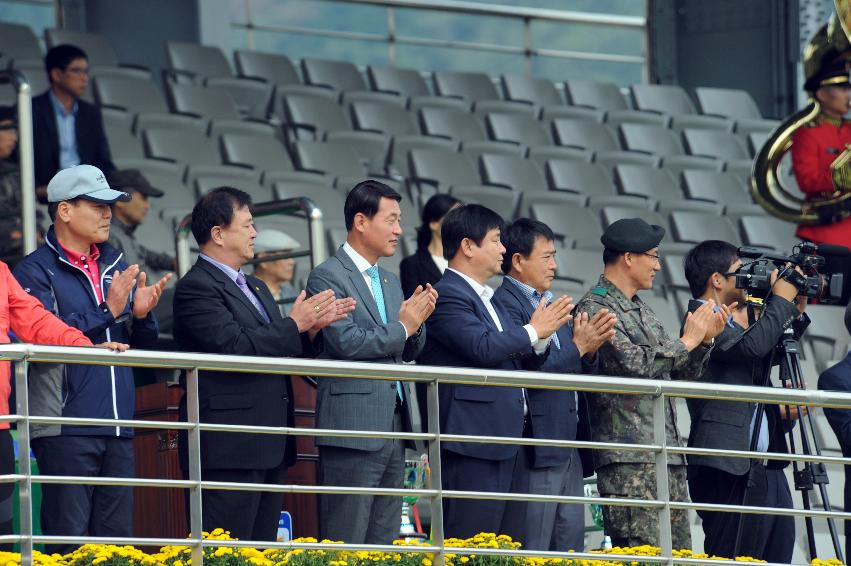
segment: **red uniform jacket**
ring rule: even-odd
[[[92,346],[91,341],[79,330],[69,326],[46,310],[39,300],[25,292],[11,273],[7,265],[0,260],[0,344],[10,343],[9,333],[11,329],[20,340],[31,343],[71,346]],[[10,376],[10,362],[0,360],[0,415],[9,415]],[[9,429],[9,423],[0,423],[0,429]]]
[[[794,173],[799,187],[809,198],[832,193],[834,189],[830,172],[830,165],[851,141],[851,122],[846,121],[836,122],[822,117],[795,132],[791,151]],[[800,225],[796,233],[798,237],[816,242],[851,247],[851,217],[839,222],[825,225]]]

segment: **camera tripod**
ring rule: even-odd
[[[782,339],[772,350],[763,369],[761,386],[769,386],[771,370],[775,359],[779,357],[780,379],[784,386],[788,385],[794,389],[805,389],[804,381],[799,358],[799,344],[790,325],[785,331]],[[826,486],[829,482],[827,472],[823,463],[806,461],[802,464],[792,460],[795,489],[801,493],[804,510],[811,510],[810,492],[814,486],[818,486],[824,510],[830,512],[831,508]],[[811,413],[803,415],[801,406],[794,406],[798,413],[799,427],[790,427],[787,431],[790,453],[796,453],[796,445],[794,435],[795,428],[799,431],[801,453],[808,456],[822,456]],[[765,414],[765,404],[757,404],[749,450],[753,452],[757,450],[760,430]],[[844,563],[843,554],[834,518],[828,518],[827,521],[836,558]],[[810,559],[818,558],[812,517],[806,516],[805,521]],[[737,556],[741,546],[744,521],[744,514],[739,514],[735,547]],[[741,503],[745,504],[751,486],[749,481],[745,488]],[[753,323],[753,307],[749,304],[749,317]],[[784,406],[788,415],[791,410],[791,406]]]

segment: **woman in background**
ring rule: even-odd
[[[421,214],[422,224],[417,230],[417,249],[415,253],[402,261],[400,267],[400,275],[402,288],[406,298],[413,294],[418,285],[434,284],[438,282],[449,263],[443,256],[443,247],[440,233],[443,217],[451,210],[461,204],[459,200],[447,194],[436,194],[429,199],[424,206]]]

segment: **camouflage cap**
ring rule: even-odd
[[[644,252],[658,246],[666,232],[663,227],[656,225],[651,225],[639,218],[625,218],[617,221],[608,226],[601,237],[600,240],[606,248],[618,252]]]

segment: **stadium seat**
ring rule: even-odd
[[[142,146],[141,141],[131,133],[129,121],[125,120],[118,122],[108,119],[105,115],[103,122],[105,131],[109,144],[111,155],[116,159],[120,158],[139,159],[144,158],[144,152]]]
[[[723,160],[750,160],[750,155],[738,137],[734,134],[718,131],[688,129],[683,131],[683,137],[688,153],[692,155],[712,157]]]
[[[100,76],[94,79],[94,97],[98,104],[103,107],[120,109],[132,114],[149,113],[165,114],[169,112],[168,106],[162,93],[153,82],[144,79],[127,77]]]
[[[679,115],[696,114],[697,111],[693,102],[683,88],[677,85],[647,84],[638,84],[632,86],[630,90],[633,102],[636,109],[671,115]]]
[[[624,123],[620,125],[618,130],[624,149],[663,156],[679,155],[684,153],[684,148],[678,136],[668,129],[656,126],[641,124]]]
[[[486,140],[485,130],[476,117],[472,114],[459,109],[449,108],[421,108],[418,113],[421,131],[427,135],[462,141]]]
[[[552,132],[554,140],[558,145],[581,148],[596,151],[619,150],[620,146],[616,136],[608,126],[594,122],[582,120],[556,119],[552,121]]]
[[[143,137],[146,155],[150,158],[185,164],[198,165],[220,165],[221,161],[217,142],[211,139],[202,133],[192,130],[171,130],[150,128],[144,131]]]
[[[560,105],[564,103],[562,97],[552,82],[546,79],[525,75],[503,74],[500,79],[505,99],[540,106]]]
[[[656,211],[656,201],[647,199],[643,197],[634,195],[621,195],[605,194],[601,193],[588,196],[587,206],[598,213],[607,207],[611,207],[633,209],[638,209],[646,211]]]
[[[456,153],[459,149],[459,143],[455,141],[435,137],[415,135],[402,135],[400,136],[394,136],[391,140],[385,160],[387,170],[392,174],[396,174],[405,177],[410,176],[410,171],[408,155],[410,151],[417,149],[444,149]]]
[[[575,106],[546,106],[541,108],[540,113],[540,120],[551,127],[551,123],[555,120],[561,118],[571,120],[591,121],[592,122],[603,123],[606,115],[606,111],[591,108]]]
[[[264,136],[233,133],[225,133],[220,138],[220,144],[225,164],[251,168],[260,171],[284,171],[293,169],[293,164],[285,148],[277,139]]]
[[[49,80],[42,61],[21,60],[15,62],[15,69],[21,72],[26,78],[30,85],[30,91],[34,96],[45,92],[50,88]],[[91,89],[87,89],[83,99],[92,102]]]
[[[537,203],[530,206],[530,214],[532,218],[548,225],[554,232],[558,236],[574,240],[577,248],[597,250],[602,248],[599,238],[602,234],[602,229],[597,215],[588,208],[579,208],[571,204],[560,205],[552,203]]]
[[[276,198],[283,199],[298,197],[308,197],[318,206],[323,213],[323,222],[327,225],[342,225],[344,217],[343,210],[346,196],[344,192],[333,189],[329,186],[321,184],[284,182],[275,182],[273,188]]]
[[[520,114],[537,119],[538,109],[533,106],[519,101],[497,100],[486,100],[482,101],[478,101],[473,104],[473,112],[480,120],[489,114]]]
[[[5,69],[11,67],[16,67],[21,63],[32,63],[36,62],[43,65],[43,56],[37,36],[29,26],[7,22],[0,22],[0,69]]]
[[[367,69],[367,77],[371,90],[390,93],[406,97],[428,96],[430,93],[426,82],[417,70],[394,67],[388,67],[369,65]]]
[[[738,231],[729,220],[725,217],[710,213],[685,211],[673,211],[670,215],[672,231],[675,241],[695,245],[705,240],[714,239],[728,241],[738,246],[742,244]]]
[[[540,168],[544,169],[547,161],[554,160],[565,160],[572,161],[591,162],[594,155],[592,151],[584,149],[569,147],[546,145],[544,146],[530,147],[528,151],[528,159],[537,163]]]
[[[353,103],[351,107],[352,121],[356,129],[361,130],[384,133],[391,135],[414,135],[419,133],[417,122],[410,112],[399,105],[377,102],[362,101]]]
[[[770,216],[764,215],[760,216],[743,216],[738,220],[745,245],[777,250],[783,252],[790,252],[793,246],[800,243],[800,239],[795,235],[796,225],[792,223]]]
[[[524,195],[522,210],[520,216],[531,216],[531,207],[536,204],[545,206],[551,204],[558,206],[570,206],[580,208],[586,207],[588,203],[588,196],[584,194],[553,191],[530,193]],[[569,248],[573,246],[573,240],[563,241],[561,246]]]
[[[551,160],[546,165],[545,169],[547,182],[551,190],[563,191],[593,195],[615,195],[615,188],[612,181],[603,168],[596,164],[575,161]]]
[[[429,185],[435,187],[442,192],[447,192],[452,185],[474,185],[480,183],[480,179],[476,169],[473,165],[464,155],[448,149],[417,149],[409,151],[409,168],[411,179],[414,183]]]
[[[721,116],[735,120],[737,132],[770,132],[778,125],[777,121],[764,119],[754,100],[748,92],[743,90],[708,87],[699,87],[695,89],[697,99],[703,114]]]
[[[602,255],[597,251],[582,249],[557,249],[556,260],[557,265],[556,276],[559,280],[571,281],[583,288],[587,289],[595,284],[603,268]],[[575,302],[579,300],[581,296],[574,296]]]
[[[640,298],[653,312],[661,323],[668,334],[672,337],[679,336],[681,327],[683,322],[678,313],[678,311],[668,299],[663,296],[653,295],[645,291],[640,294]]]
[[[507,188],[517,191],[527,192],[546,192],[548,188],[545,178],[538,166],[533,162],[516,155],[505,155],[485,154],[480,156],[479,161],[480,172],[483,183]]]
[[[257,81],[240,78],[220,77],[214,77],[206,80],[206,85],[209,90],[217,90],[229,94],[233,99],[240,114],[245,117],[260,120],[266,120],[271,115],[275,89],[273,85]]]
[[[495,211],[506,221],[512,221],[518,213],[523,192],[503,189],[485,185],[454,185],[450,192],[453,196],[465,203],[473,203],[483,205]]]
[[[571,80],[564,83],[565,96],[568,104],[606,110],[625,110],[629,108],[626,100],[622,94],[619,87],[613,83],[576,80]]]
[[[347,61],[312,58],[305,58],[300,61],[304,83],[340,91],[368,90],[366,83],[360,72],[355,65]]]
[[[686,155],[668,155],[662,157],[659,166],[667,170],[678,177],[684,170],[698,170],[717,171],[719,172],[723,170],[724,162],[710,157],[705,157]]]
[[[753,204],[746,186],[737,175],[709,170],[687,170],[682,172],[682,180],[685,193],[688,199],[701,200],[734,206],[738,204]]]
[[[403,97],[390,93],[371,91],[344,91],[339,94],[340,104],[350,108],[354,103],[365,102],[397,106],[403,109],[407,107],[407,99]]]
[[[191,84],[176,84],[166,83],[166,89],[173,112],[211,120],[240,120],[241,116],[233,97],[224,90]]]
[[[274,85],[297,84],[301,82],[297,71],[291,60],[285,55],[274,53],[265,53],[247,50],[236,50],[234,56],[238,76],[245,78],[267,82]]]
[[[615,167],[615,179],[619,194],[640,196],[655,201],[675,201],[683,199],[683,193],[678,184],[677,179],[666,170],[637,165],[622,164]]]
[[[747,135],[747,145],[751,155],[755,157],[769,138],[771,134],[770,132],[753,132]]]
[[[670,116],[646,111],[626,110],[613,110],[606,113],[605,118],[605,122],[610,128],[615,129],[621,124],[642,124],[661,127],[668,128],[670,123]]]
[[[662,263],[663,267],[662,272],[668,286],[681,290],[689,290],[689,285],[685,276],[684,267],[684,255],[669,253],[663,253],[662,258]]]
[[[459,110],[467,113],[472,112],[472,102],[462,99],[437,96],[431,95],[419,96],[410,98],[408,102],[408,106],[411,111],[418,112],[423,108],[431,108]]]
[[[366,173],[356,151],[347,144],[337,143],[327,143],[308,141],[299,141],[294,143],[294,153],[299,170],[310,171],[342,177],[363,177]]]
[[[844,325],[844,306],[824,305],[818,305],[808,305],[806,311],[811,321],[804,338],[812,347],[819,371],[825,370],[830,361],[844,359],[849,349],[849,341],[848,332]]]
[[[523,146],[507,143],[492,141],[469,141],[461,144],[461,153],[472,163],[478,163],[480,155],[507,155],[511,156],[524,157],[527,149]]]
[[[387,134],[369,131],[342,131],[327,132],[322,141],[345,145],[353,149],[369,174],[385,177],[386,173],[386,155],[392,138]]]
[[[162,197],[149,199],[152,209],[163,210],[171,209],[190,210],[194,206],[195,200],[194,194],[182,181],[183,168],[175,163],[151,159],[129,159],[115,158],[115,164],[120,169],[138,169],[154,187],[158,188],[164,192]]]
[[[673,236],[672,236],[668,219],[663,215],[657,212],[648,210],[629,207],[610,206],[603,208],[600,212],[600,216],[604,228],[619,220],[627,218],[640,218],[651,224],[662,226],[666,231],[665,235],[662,241],[667,249],[667,244],[673,242]]]
[[[233,167],[228,170],[221,170],[213,174],[197,175],[193,182],[196,194],[199,198],[215,188],[222,186],[234,186],[248,193],[254,203],[266,202],[274,200],[272,188],[263,186],[257,182],[257,177],[252,172],[242,169]]]
[[[348,130],[352,129],[350,121],[342,107],[333,100],[319,96],[291,95],[282,98],[283,114],[283,120],[286,130],[293,140],[310,139],[319,140],[327,131]]]
[[[45,41],[48,48],[63,44],[70,44],[81,48],[86,54],[90,68],[88,73],[92,76],[103,74],[118,76],[134,77],[146,79],[150,79],[150,70],[138,65],[120,65],[116,52],[110,42],[103,36],[91,33],[66,29],[45,29]]]
[[[613,178],[614,174],[613,168],[618,165],[632,165],[653,168],[657,168],[661,160],[659,156],[629,151],[599,151],[594,154],[593,161],[604,168]]]
[[[491,140],[529,146],[538,146],[551,145],[552,141],[548,132],[539,121],[530,115],[514,113],[510,114],[504,113],[494,113],[486,115],[485,122],[487,132]]]
[[[435,93],[441,96],[466,99],[471,101],[494,100],[501,99],[496,88],[488,75],[477,72],[451,71],[434,72],[433,77]]]
[[[168,41],[165,46],[170,69],[169,69],[179,82],[181,77],[187,77],[198,83],[203,82],[203,79],[214,77],[232,77],[233,73],[228,62],[220,48],[193,43]]]

